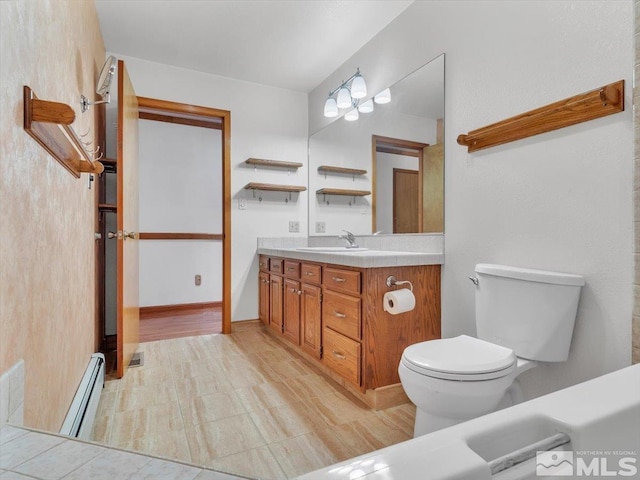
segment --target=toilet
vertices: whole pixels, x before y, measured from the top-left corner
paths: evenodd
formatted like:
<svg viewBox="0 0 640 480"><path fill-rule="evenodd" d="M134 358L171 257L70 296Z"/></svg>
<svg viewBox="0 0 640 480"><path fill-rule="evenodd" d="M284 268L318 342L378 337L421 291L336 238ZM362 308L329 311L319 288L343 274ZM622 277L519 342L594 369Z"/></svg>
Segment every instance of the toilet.
<svg viewBox="0 0 640 480"><path fill-rule="evenodd" d="M410 345L404 350L399 367L401 383L408 397L416 406L414 438L523 401L517 376L543 362L563 362L568 357L581 289L585 279L579 275L490 264L477 264L475 270L476 276L470 277L476 287L475 300L477 338L465 335L452 338L433 340Z"/></svg>

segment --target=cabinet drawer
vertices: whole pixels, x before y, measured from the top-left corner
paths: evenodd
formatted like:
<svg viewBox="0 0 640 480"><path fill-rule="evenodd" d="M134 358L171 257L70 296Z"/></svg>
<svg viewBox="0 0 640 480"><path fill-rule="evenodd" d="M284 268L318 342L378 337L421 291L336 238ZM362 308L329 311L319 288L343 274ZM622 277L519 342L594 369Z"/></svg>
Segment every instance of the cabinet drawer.
<svg viewBox="0 0 640 480"><path fill-rule="evenodd" d="M269 258L265 256L259 256L259 270L262 271L268 271L269 269Z"/></svg>
<svg viewBox="0 0 640 480"><path fill-rule="evenodd" d="M349 293L360 294L361 289L360 272L356 271L337 269L335 268L325 267L323 279L323 285L329 288L343 291Z"/></svg>
<svg viewBox="0 0 640 480"><path fill-rule="evenodd" d="M358 343L326 327L323 330L323 361L326 366L353 383L360 385L360 357L361 345Z"/></svg>
<svg viewBox="0 0 640 480"><path fill-rule="evenodd" d="M322 266L313 264L302 263L301 268L301 276L302 280L309 283L313 283L320 284L322 276Z"/></svg>
<svg viewBox="0 0 640 480"><path fill-rule="evenodd" d="M283 259L271 258L270 257L269 266L269 271L275 273L282 273L283 271Z"/></svg>
<svg viewBox="0 0 640 480"><path fill-rule="evenodd" d="M326 291L324 295L323 310L323 324L335 330L356 340L361 339L361 302L360 298L347 295L335 292Z"/></svg>
<svg viewBox="0 0 640 480"><path fill-rule="evenodd" d="M284 276L292 278L300 278L300 262L293 261L289 260L284 260Z"/></svg>

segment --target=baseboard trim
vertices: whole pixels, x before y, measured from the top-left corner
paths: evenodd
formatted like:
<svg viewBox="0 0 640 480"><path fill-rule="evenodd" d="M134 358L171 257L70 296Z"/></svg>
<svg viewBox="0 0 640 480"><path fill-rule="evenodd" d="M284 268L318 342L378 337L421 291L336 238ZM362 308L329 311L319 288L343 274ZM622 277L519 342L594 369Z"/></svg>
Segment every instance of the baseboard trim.
<svg viewBox="0 0 640 480"><path fill-rule="evenodd" d="M216 302L206 302L198 303L180 304L164 305L140 307L140 315L141 321L145 319L142 317L162 314L176 313L189 310L202 310L222 307L222 302L218 301Z"/></svg>

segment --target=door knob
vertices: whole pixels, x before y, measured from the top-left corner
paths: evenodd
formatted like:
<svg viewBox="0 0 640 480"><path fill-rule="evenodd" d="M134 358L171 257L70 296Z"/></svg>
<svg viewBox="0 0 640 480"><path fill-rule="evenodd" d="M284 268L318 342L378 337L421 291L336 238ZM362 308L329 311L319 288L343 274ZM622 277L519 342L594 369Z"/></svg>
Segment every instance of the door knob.
<svg viewBox="0 0 640 480"><path fill-rule="evenodd" d="M130 232L124 231L124 239L126 240L127 238L131 239L135 239L136 237L136 233L134 232Z"/></svg>
<svg viewBox="0 0 640 480"><path fill-rule="evenodd" d="M118 239L121 238L121 233L119 232L116 233L116 232L109 231L107 234L107 238L110 239L114 239L114 238Z"/></svg>

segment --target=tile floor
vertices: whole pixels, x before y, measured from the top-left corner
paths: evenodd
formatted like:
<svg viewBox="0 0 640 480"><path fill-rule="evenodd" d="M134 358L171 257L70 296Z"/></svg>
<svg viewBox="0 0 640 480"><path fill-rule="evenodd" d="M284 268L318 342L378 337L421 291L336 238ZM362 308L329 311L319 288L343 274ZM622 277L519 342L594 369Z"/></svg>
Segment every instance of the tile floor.
<svg viewBox="0 0 640 480"><path fill-rule="evenodd" d="M233 335L209 335L141 343L139 349L145 352L145 366L130 369L123 379L108 381L101 398L92 439L101 443L255 478L274 479L291 478L313 470L411 438L415 413L413 405L404 405L380 411L372 411L349 395L339 386L263 331L257 322L235 327Z"/></svg>

